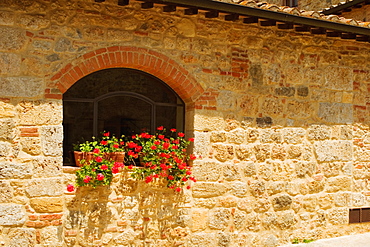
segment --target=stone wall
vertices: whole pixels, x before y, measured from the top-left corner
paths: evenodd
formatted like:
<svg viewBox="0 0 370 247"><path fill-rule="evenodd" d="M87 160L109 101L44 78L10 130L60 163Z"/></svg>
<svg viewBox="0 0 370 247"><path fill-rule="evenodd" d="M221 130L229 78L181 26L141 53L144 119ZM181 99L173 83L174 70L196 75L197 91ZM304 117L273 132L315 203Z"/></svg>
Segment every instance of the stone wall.
<svg viewBox="0 0 370 247"><path fill-rule="evenodd" d="M363 232L370 224L348 224L348 208L369 206L370 189L368 184L370 153L368 98L370 74L367 64L370 52L367 44L288 31L214 19L205 19L202 14L195 16L184 16L181 9L174 13L163 13L159 7L149 10L141 10L139 2L120 8L113 0L98 4L92 1L0 1L0 151L0 245L8 246L276 246L296 239L316 239ZM104 68L126 66L142 70L157 76L169 84L187 103L186 121L187 134L195 136L194 152L200 157L194 164L194 173L198 180L189 191L179 195L158 184L151 186L130 180L127 173L116 176L112 187L95 190L81 189L74 193L66 192L65 185L74 180L73 167L62 167L63 118L62 95L72 84L85 75ZM162 64L170 65L178 71L174 75L165 73Z"/></svg>

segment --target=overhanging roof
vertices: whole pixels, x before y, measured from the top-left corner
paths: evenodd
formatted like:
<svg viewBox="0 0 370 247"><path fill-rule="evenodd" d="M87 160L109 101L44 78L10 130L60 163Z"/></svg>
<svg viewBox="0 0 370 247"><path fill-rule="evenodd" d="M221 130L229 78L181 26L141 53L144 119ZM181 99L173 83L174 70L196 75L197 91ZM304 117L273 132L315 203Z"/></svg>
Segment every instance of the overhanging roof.
<svg viewBox="0 0 370 247"><path fill-rule="evenodd" d="M349 1L341 3L340 3L337 5L335 5L320 12L326 15L335 14L340 14L343 12L349 12L354 8L360 8L364 6L364 5L368 5L370 4L370 0L351 0L353 1Z"/></svg>
<svg viewBox="0 0 370 247"><path fill-rule="evenodd" d="M351 25L339 22L339 17L333 21L327 20L320 18L309 17L281 12L273 11L265 9L247 6L240 4L234 4L211 0L118 0L118 5L123 6L128 5L132 2L141 2L141 7L145 9L153 8L155 6L162 6L164 12L174 12L179 8L184 9L184 15L195 15L201 12L205 12L205 18L216 18L223 14L225 21L235 21L242 19L244 23L248 24L253 23L257 23L262 26L275 26L280 29L293 29L297 32L308 32L312 34L323 34L329 37L339 37L343 39L353 39L359 41L370 42L370 28L357 25ZM95 0L95 2L103 2L106 0Z"/></svg>

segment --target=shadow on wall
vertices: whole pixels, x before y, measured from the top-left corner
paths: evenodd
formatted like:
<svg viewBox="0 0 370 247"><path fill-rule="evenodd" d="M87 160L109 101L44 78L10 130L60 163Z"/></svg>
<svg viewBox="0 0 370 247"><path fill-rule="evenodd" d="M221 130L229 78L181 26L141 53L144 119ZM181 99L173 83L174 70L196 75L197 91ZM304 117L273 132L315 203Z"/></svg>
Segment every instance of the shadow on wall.
<svg viewBox="0 0 370 247"><path fill-rule="evenodd" d="M65 227L65 243L69 246L79 245L84 246L90 246L91 244L99 246L113 245L146 246L154 246L162 243L171 244L183 242L189 231L184 227L188 225L189 217L189 210L190 206L186 208L186 194L173 192L160 182L149 185L143 182L134 180L130 178L128 173L123 173L115 178L110 186L95 188L81 187L76 191L75 197L67 203L68 214L66 218Z"/></svg>

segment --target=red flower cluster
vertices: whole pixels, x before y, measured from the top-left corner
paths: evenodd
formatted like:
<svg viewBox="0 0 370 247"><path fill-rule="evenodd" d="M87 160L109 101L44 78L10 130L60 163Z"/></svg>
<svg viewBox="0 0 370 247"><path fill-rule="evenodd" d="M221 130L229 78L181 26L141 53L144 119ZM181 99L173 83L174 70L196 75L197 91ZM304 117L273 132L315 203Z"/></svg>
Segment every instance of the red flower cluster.
<svg viewBox="0 0 370 247"><path fill-rule="evenodd" d="M142 179L147 183L153 182L157 178L161 177L167 180L167 186L177 191L181 191L180 187L190 180L195 181L195 179L189 175L192 175L191 168L189 163L196 158L195 155L187 153L187 149L190 144L195 138L185 139L185 134L181 132L176 133L177 129L171 129L170 132L171 132L170 136L165 136L166 130L163 126L157 128L157 133L153 135L146 133L137 134L132 136L130 141L126 142L128 163L130 164L129 169L133 170L132 176L137 179ZM137 158L142 166L142 167L134 166L138 162Z"/></svg>

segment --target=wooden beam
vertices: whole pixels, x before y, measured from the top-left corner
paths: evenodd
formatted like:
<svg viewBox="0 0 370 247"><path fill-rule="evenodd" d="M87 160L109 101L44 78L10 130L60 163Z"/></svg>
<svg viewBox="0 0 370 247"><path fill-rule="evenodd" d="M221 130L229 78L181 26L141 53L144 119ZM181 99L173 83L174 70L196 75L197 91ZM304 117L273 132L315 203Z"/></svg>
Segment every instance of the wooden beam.
<svg viewBox="0 0 370 247"><path fill-rule="evenodd" d="M342 33L341 36L342 39L356 39L356 34L350 33Z"/></svg>
<svg viewBox="0 0 370 247"><path fill-rule="evenodd" d="M93 0L98 3L105 2L105 0Z"/></svg>
<svg viewBox="0 0 370 247"><path fill-rule="evenodd" d="M154 3L152 2L145 2L141 4L141 8L146 9L150 9L154 7Z"/></svg>
<svg viewBox="0 0 370 247"><path fill-rule="evenodd" d="M235 21L239 19L239 15L237 14L227 14L229 15L225 15L225 20L228 21Z"/></svg>
<svg viewBox="0 0 370 247"><path fill-rule="evenodd" d="M184 14L187 15L195 15L199 13L198 9L196 8L187 8L189 9L185 9Z"/></svg>
<svg viewBox="0 0 370 247"><path fill-rule="evenodd" d="M341 32L336 31L332 30L327 30L326 32L326 36L329 37L340 37L341 36Z"/></svg>
<svg viewBox="0 0 370 247"><path fill-rule="evenodd" d="M262 26L274 26L276 25L276 21L274 20L267 19L267 20L265 19L263 19L259 21L259 24Z"/></svg>
<svg viewBox="0 0 370 247"><path fill-rule="evenodd" d="M310 33L313 34L326 34L326 30L322 28L311 27L310 29Z"/></svg>
<svg viewBox="0 0 370 247"><path fill-rule="evenodd" d="M254 23L258 23L258 17L249 16L251 17L246 17L243 19L243 23L249 24Z"/></svg>
<svg viewBox="0 0 370 247"><path fill-rule="evenodd" d="M295 31L300 32L308 32L310 31L310 27L309 26L301 25L295 25L294 27Z"/></svg>
<svg viewBox="0 0 370 247"><path fill-rule="evenodd" d="M291 23L277 23L278 30L279 29L293 29L294 27L295 26Z"/></svg>
<svg viewBox="0 0 370 247"><path fill-rule="evenodd" d="M163 12L175 12L176 10L176 5L167 5L163 7Z"/></svg>
<svg viewBox="0 0 370 247"><path fill-rule="evenodd" d="M118 0L118 5L121 6L125 6L129 5L129 0Z"/></svg>
<svg viewBox="0 0 370 247"><path fill-rule="evenodd" d="M217 18L219 15L219 11L215 10L213 10L206 12L205 15L206 18Z"/></svg>
<svg viewBox="0 0 370 247"><path fill-rule="evenodd" d="M370 37L365 35L356 35L356 41L364 41L365 42L370 41Z"/></svg>

